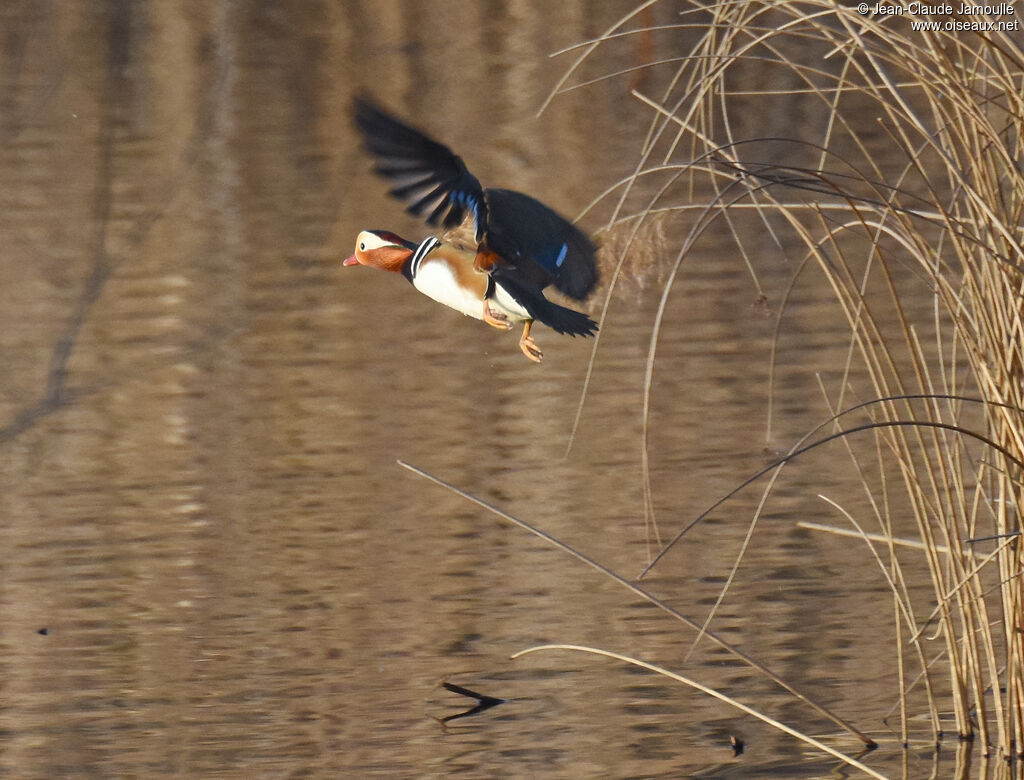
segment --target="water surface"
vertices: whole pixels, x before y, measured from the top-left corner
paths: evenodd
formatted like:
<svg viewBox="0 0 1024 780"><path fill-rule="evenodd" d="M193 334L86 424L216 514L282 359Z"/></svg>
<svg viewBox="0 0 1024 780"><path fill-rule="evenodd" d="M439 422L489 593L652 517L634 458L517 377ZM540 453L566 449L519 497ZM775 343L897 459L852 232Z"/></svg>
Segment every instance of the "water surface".
<svg viewBox="0 0 1024 780"><path fill-rule="evenodd" d="M649 122L620 79L558 98L538 120L534 114L569 62L548 54L606 29L623 10L583 3L117 3L7 3L0 12L4 41L0 63L0 275L0 448L0 573L0 773L12 777L664 776L821 777L836 765L750 718L649 673L564 651L510 660L511 653L548 641L597 646L670 666L854 753L858 743L705 641L689 656L693 632L544 542L397 466L404 459L534 524L629 578L649 556L640 464L643 378L659 289L676 247L647 243L649 276L627 280L611 304L573 451L563 458L593 344L537 329L545 364L524 361L511 337L442 309L386 274L340 266L360 228L387 227L415 238L425 234L372 176L349 121L350 96L364 89L451 143L486 183L530 191L572 217L634 165ZM812 274L797 290L779 347L773 427L767 439L768 359L778 302L794 267L767 242L755 257L766 305L725 231L705 237L686 261L667 306L653 384L649 449L655 518L669 536L766 461L764 448L783 448L829 415L814 376L843 362L848 336L824 284ZM788 469L713 629L889 746L868 760L897 776L903 760L882 720L896 703L891 599L866 548L797 529L797 519L839 522L817 493L864 506L842 452ZM647 581L649 589L695 620L707 615L738 550L760 491L745 492L680 543ZM473 703L439 687L446 679L509 702L478 716L438 723ZM910 756L908 776L929 776L933 758L925 751ZM629 46L609 51L605 72L636 62ZM728 746L734 734L748 746L738 759ZM603 225L600 209L583 222L592 231Z"/></svg>

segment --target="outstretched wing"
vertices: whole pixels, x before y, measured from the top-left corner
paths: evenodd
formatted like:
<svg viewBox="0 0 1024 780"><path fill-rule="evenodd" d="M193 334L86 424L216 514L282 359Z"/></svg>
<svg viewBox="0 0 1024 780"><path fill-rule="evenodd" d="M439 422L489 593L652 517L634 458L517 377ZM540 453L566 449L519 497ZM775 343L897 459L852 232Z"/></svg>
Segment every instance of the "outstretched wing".
<svg viewBox="0 0 1024 780"><path fill-rule="evenodd" d="M584 300L597 283L596 248L590 238L570 222L542 203L531 197L511 190L488 188L487 195L490 211L487 241L492 250L517 268L522 275L540 288L553 283L559 291L577 300Z"/></svg>
<svg viewBox="0 0 1024 780"><path fill-rule="evenodd" d="M487 204L479 181L470 173L461 159L448 148L394 117L366 97L357 97L354 102L355 122L363 137L366 148L378 159L373 171L395 183L388 194L408 202L407 212L426 221L431 226L441 225L448 230L460 225L468 212L472 216L477 243L481 242L487 229Z"/></svg>

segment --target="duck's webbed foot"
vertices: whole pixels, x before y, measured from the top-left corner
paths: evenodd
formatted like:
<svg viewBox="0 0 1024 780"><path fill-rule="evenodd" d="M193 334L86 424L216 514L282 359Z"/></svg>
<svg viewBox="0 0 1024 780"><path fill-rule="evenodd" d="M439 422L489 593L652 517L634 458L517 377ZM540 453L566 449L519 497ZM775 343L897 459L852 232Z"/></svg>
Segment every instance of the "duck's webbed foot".
<svg viewBox="0 0 1024 780"><path fill-rule="evenodd" d="M535 343L530 334L533 322L532 320L527 320L525 324L523 333L520 339L519 344L520 348L525 356L532 361L537 363L541 363L543 359L543 353Z"/></svg>
<svg viewBox="0 0 1024 780"><path fill-rule="evenodd" d="M498 313L491 310L488 299L484 299L482 317L483 321L489 325L498 329L505 330L509 330L513 327L512 324L504 314Z"/></svg>

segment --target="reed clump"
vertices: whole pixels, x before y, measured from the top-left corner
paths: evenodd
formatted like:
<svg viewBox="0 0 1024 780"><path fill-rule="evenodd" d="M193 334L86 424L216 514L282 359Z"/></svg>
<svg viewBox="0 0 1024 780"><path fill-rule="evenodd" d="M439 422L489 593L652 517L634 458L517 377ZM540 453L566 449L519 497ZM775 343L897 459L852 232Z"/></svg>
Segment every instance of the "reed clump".
<svg viewBox="0 0 1024 780"><path fill-rule="evenodd" d="M915 29L919 22L946 21L903 14L879 16L829 2L747 0L686 6L676 20L664 21L671 10L652 0L627 15L600 37L565 53L577 56L556 92L618 77L633 79L637 110L651 114L651 131L634 172L593 204L610 208L609 225L628 235L640 235L646 222L676 217L688 230L664 285L663 302L699 235L716 223L731 230L741 255L750 258L750 225L797 261L794 282L817 268L850 330L846 364L828 367L835 380L822 388L833 411L828 440L874 437L873 448L828 449L830 456L851 458L871 508L859 516L836 504L841 525L872 545L892 593L902 733L907 740L913 690L923 690L936 740L941 739L940 712L953 711L958 736L976 740L992 754L1012 762L1024 749L1024 545L1019 537L1024 485L1024 36L1015 30ZM904 574L924 560L932 584L928 600L913 596ZM644 58L613 73L601 62L623 43ZM948 675L952 701L931 694L936 674ZM648 383L654 369L662 306L651 344ZM938 631L944 648L938 657L923 635ZM785 300L777 305L784 330ZM635 44L652 35L657 46Z"/></svg>

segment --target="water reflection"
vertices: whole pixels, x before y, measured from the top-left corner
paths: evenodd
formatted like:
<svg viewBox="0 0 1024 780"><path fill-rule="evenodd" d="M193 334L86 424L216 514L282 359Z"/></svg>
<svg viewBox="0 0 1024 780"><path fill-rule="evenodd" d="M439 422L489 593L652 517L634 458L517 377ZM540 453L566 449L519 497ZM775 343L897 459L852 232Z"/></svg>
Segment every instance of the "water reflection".
<svg viewBox="0 0 1024 780"><path fill-rule="evenodd" d="M538 120L532 116L561 70L546 55L609 26L618 12L589 4L455 3L7 4L0 10L5 37L0 76L3 381L0 385L3 566L1 605L3 773L13 776L507 775L817 777L834 767L766 727L636 670L574 657L507 658L524 647L555 640L606 646L695 674L812 731L818 722L764 681L706 644L684 663L693 634L536 540L398 468L402 457L517 513L629 577L647 560L639 473L640 391L656 294L630 288L613 302L573 454L561 459L589 354L586 342L549 338L543 370L525 363L501 335L411 294L400 279L341 274L338 264L359 228L385 225L410 236L422 233L371 177L347 115L352 92L368 86L464 150L491 182L533 192L570 214L626 171L647 126L621 111L625 87L611 83L560 99ZM751 552L714 628L870 731L893 702L894 671L878 637L893 633L881 580L859 574L869 555L795 528L792 519L822 512L813 495L844 468L818 462L811 474L797 463L776 495L763 532L775 541ZM709 238L671 301L655 381L651 448L657 517L674 529L761 465L769 330L745 270L722 239ZM713 603L758 496L746 493L700 528L651 582L660 594L697 618ZM803 288L781 356L779 441L787 443L824 415L799 354L811 337L843 350L842 325L819 309L820 292ZM510 699L505 706L440 727L435 720L464 705L436 686L456 674L459 684ZM766 265L765 282L778 290L791 272ZM911 757L910 776L927 776L931 759ZM748 750L734 759L729 736L741 735ZM898 774L899 754L878 757Z"/></svg>

